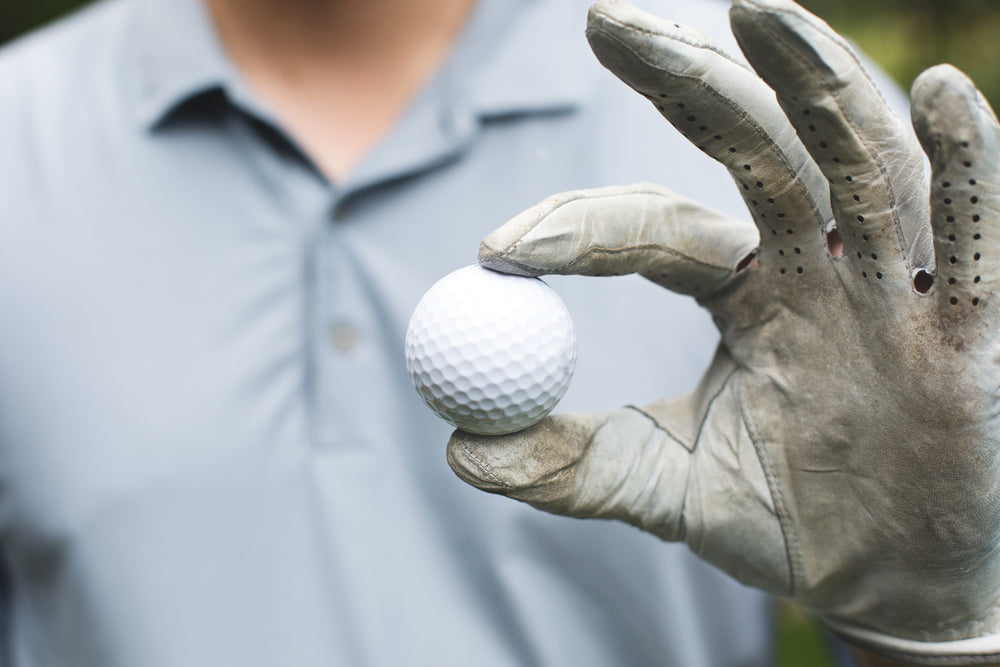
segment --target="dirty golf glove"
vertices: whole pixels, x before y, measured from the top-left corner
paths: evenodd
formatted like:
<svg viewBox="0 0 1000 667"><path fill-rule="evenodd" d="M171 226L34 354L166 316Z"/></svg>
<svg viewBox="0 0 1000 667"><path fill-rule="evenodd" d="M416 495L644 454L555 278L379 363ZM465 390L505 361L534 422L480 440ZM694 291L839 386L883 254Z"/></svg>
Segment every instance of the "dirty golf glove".
<svg viewBox="0 0 1000 667"><path fill-rule="evenodd" d="M735 0L731 15L734 32L754 71L733 61L700 33L608 0L591 9L587 35L599 60L643 96L698 147L729 169L756 225L733 220L653 185L559 194L520 215L484 240L479 261L489 267L516 274L641 274L667 288L695 296L713 315L722 335L720 349L699 387L692 394L606 413L552 417L521 433L495 438L456 432L448 446L448 461L464 481L554 513L624 520L668 540L682 540L699 555L741 581L802 602L853 643L924 664L971 664L1000 658L1000 296L1000 179L997 119L975 87L957 70L943 65L924 73L913 88L913 122L933 171L929 189L920 146L906 125L890 111L845 40L789 0ZM844 244L844 256L831 255L826 236L834 224Z"/></svg>

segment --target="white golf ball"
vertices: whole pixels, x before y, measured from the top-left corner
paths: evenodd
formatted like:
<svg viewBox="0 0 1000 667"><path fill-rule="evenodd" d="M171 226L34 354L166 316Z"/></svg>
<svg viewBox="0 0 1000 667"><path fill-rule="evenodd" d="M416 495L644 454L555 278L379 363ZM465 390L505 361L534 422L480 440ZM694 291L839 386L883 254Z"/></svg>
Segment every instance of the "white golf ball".
<svg viewBox="0 0 1000 667"><path fill-rule="evenodd" d="M473 433L495 435L519 431L539 421L552 410L567 390L576 361L576 342L571 317L558 295L543 280L503 274L474 265L454 271L433 285L418 304L410 320L405 340L406 365L418 392L435 413L458 428Z"/></svg>

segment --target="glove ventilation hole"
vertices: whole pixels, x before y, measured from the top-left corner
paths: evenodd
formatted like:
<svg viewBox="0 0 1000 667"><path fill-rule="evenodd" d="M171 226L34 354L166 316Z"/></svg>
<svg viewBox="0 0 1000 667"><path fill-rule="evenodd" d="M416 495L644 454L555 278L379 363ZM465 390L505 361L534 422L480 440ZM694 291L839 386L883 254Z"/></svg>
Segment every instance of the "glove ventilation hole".
<svg viewBox="0 0 1000 667"><path fill-rule="evenodd" d="M737 266L734 273L740 273L756 263L758 256L758 250L754 250L742 259Z"/></svg>
<svg viewBox="0 0 1000 667"><path fill-rule="evenodd" d="M948 225L946 235L942 235L937 243L950 246L947 263L941 262L941 268L957 271L964 271L983 260L983 234L980 230L968 233L959 220L970 220L975 225L981 221L981 214L973 214L966 218L962 215L964 207L971 206L974 211L980 202L977 189L978 181L960 167L957 173L952 172L938 183L941 204L948 209L943 221ZM977 275L970 280L962 273L945 278L949 289L948 303L953 306L968 305L978 308L984 296L982 293L976 294L981 282L981 276ZM974 167L972 160L964 160L960 165L966 169ZM970 142L961 142L962 148L968 148ZM949 167L942 165L939 172L944 173Z"/></svg>
<svg viewBox="0 0 1000 667"><path fill-rule="evenodd" d="M832 257L839 257L844 255L844 244L836 227L832 227L826 234L826 238L827 250Z"/></svg>
<svg viewBox="0 0 1000 667"><path fill-rule="evenodd" d="M865 259L867 253L872 261L877 261L877 253L870 253L866 250L858 250L856 253L858 259ZM869 242L870 238L869 234L862 234L861 238L863 242ZM874 276L878 279L882 278L881 272L876 272ZM867 279L868 275L867 271L862 271L862 276Z"/></svg>
<svg viewBox="0 0 1000 667"><path fill-rule="evenodd" d="M925 270L919 270L914 274L913 281L914 289L919 293L924 294L928 292L934 284L934 276Z"/></svg>

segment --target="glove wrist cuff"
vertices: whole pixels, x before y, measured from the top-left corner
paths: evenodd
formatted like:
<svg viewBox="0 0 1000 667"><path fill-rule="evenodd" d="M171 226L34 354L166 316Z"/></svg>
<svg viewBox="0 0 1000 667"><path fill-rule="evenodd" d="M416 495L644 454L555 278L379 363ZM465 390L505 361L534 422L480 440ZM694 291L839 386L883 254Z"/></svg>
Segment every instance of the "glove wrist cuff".
<svg viewBox="0 0 1000 667"><path fill-rule="evenodd" d="M991 634L972 638L944 641L923 641L896 637L820 615L819 619L832 632L853 645L901 662L916 665L956 667L970 665L992 665L1000 663L1000 634Z"/></svg>

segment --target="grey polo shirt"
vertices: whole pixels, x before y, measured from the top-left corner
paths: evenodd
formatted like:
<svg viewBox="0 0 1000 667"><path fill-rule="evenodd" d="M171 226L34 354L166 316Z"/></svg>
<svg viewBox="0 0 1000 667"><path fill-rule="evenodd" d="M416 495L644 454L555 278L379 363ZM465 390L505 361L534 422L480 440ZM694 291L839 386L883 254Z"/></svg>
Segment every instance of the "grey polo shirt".
<svg viewBox="0 0 1000 667"><path fill-rule="evenodd" d="M443 451L450 429L425 408L406 377L402 354L406 319L420 296L439 276L474 261L481 236L548 193L649 179L742 216L742 206L724 171L692 148L643 101L598 66L581 35L587 3L576 0L483 0L447 63L384 140L344 183L327 183L228 63L197 0L110 0L0 51L0 541L8 614L3 632L11 665L100 667L493 665L518 666L768 665L769 602L688 555L624 524L557 518L465 486L447 468ZM598 409L651 400L692 387L711 354L716 337L707 317L690 302L637 279L551 279L573 312L580 338L578 375L560 410ZM726 36L725 6L708 0L662 0L653 10Z"/></svg>

